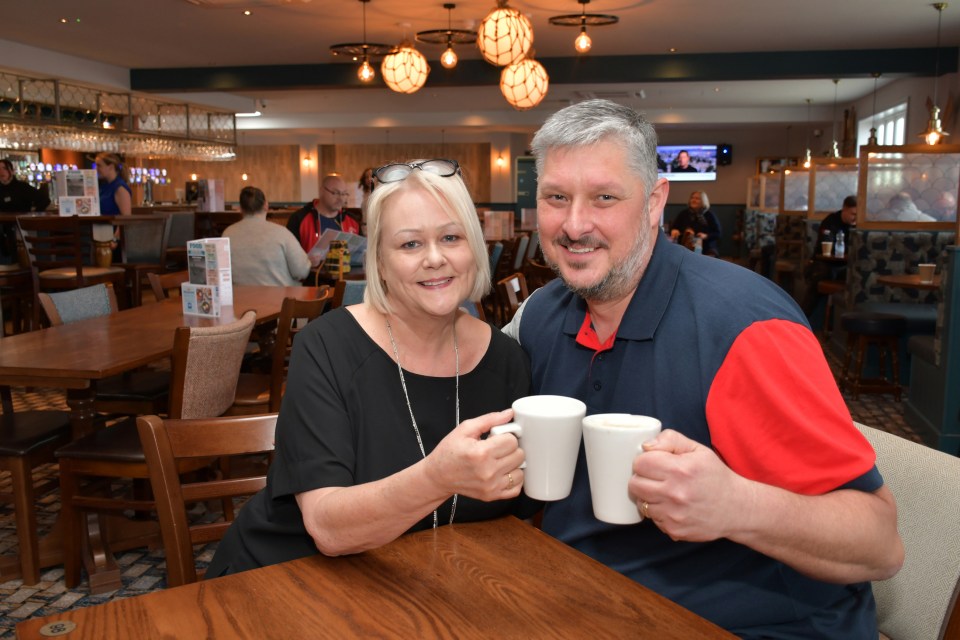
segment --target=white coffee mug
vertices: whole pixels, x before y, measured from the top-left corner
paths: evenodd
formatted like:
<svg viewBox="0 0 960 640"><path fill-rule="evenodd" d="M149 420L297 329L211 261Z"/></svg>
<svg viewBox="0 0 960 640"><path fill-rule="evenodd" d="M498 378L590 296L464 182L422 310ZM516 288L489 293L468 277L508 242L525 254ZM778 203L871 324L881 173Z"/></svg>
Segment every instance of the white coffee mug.
<svg viewBox="0 0 960 640"><path fill-rule="evenodd" d="M579 400L563 396L542 395L520 398L513 403L514 422L492 428L490 434L512 433L517 437L525 455L523 488L525 494L534 499L545 501L554 501L567 497L571 490L581 439L583 418L586 412L586 405Z"/></svg>
<svg viewBox="0 0 960 640"><path fill-rule="evenodd" d="M622 414L594 414L583 419L583 435L594 515L599 520L613 524L635 524L642 520L636 504L628 492L628 483L632 475L632 463L637 454L643 451L642 444L656 437L661 432L661 422L653 417Z"/></svg>

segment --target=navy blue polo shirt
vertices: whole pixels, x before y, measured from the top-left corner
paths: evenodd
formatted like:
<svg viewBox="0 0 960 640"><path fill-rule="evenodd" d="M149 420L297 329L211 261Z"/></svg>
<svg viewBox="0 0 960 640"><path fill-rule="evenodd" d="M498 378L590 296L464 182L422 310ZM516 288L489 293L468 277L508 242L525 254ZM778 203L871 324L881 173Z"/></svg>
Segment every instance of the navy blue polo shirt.
<svg viewBox="0 0 960 640"><path fill-rule="evenodd" d="M815 336L794 301L772 282L736 265L693 253L659 236L648 267L613 338L600 345L590 325L586 304L556 280L529 297L520 320L519 340L532 359L533 393L576 396L587 404L587 414L618 412L653 416L669 427L713 449L739 475L806 495L818 495L841 487L872 491L882 486L872 448L854 426ZM869 583L836 586L807 578L782 563L726 539L705 543L673 542L650 521L626 526L603 523L593 517L585 459L581 450L571 497L546 506L542 529L566 543L738 635L753 638L876 638L875 607Z"/></svg>

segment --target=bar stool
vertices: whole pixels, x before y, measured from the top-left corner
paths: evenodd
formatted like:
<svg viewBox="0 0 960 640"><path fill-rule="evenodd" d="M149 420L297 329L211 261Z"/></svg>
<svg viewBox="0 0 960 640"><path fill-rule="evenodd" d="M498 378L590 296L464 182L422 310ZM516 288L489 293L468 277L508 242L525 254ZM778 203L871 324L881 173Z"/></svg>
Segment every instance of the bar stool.
<svg viewBox="0 0 960 640"><path fill-rule="evenodd" d="M826 297L824 317L823 335L828 337L832 330L832 320L834 303L833 302L833 295L844 291L846 284L844 281L832 280L822 280L817 283L817 292Z"/></svg>
<svg viewBox="0 0 960 640"><path fill-rule="evenodd" d="M848 334L841 382L841 387L851 386L856 400L860 392L873 393L892 393L898 402L901 397L901 389L899 381L899 364L898 359L899 337L904 333L906 326L906 318L898 314L852 311L841 315L841 326ZM874 379L863 379L863 362L865 354L870 345L877 346L879 357L879 377ZM885 376L888 351L892 359L892 381ZM856 365L852 379L850 375L850 362L855 353Z"/></svg>

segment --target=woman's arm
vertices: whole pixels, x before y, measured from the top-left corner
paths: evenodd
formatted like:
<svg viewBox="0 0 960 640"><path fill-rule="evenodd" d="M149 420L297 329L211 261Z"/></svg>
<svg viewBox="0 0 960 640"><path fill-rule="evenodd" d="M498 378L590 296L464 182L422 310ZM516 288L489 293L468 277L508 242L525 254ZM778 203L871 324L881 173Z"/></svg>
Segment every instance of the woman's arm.
<svg viewBox="0 0 960 640"><path fill-rule="evenodd" d="M119 209L121 215L132 215L132 203L131 192L125 188L121 187L116 190L114 197L116 203Z"/></svg>
<svg viewBox="0 0 960 640"><path fill-rule="evenodd" d="M327 487L301 493L296 496L307 530L321 553L332 556L356 553L381 546L397 538L455 494L486 501L511 499L519 494L522 483L522 471L517 470L524 457L515 438L506 434L481 439L492 427L507 422L512 416L511 409L464 421L455 429L424 459L411 466L383 479L350 487ZM514 483L509 483L507 472L512 472Z"/></svg>

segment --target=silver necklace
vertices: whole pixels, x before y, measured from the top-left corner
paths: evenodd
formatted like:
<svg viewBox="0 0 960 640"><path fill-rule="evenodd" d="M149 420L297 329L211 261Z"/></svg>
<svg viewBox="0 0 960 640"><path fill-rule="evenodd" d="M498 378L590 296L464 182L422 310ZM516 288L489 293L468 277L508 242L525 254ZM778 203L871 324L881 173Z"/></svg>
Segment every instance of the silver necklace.
<svg viewBox="0 0 960 640"><path fill-rule="evenodd" d="M412 424L421 453L424 459L426 455L420 432L413 412L400 360L398 349L393 335L389 317L386 317L386 325L389 337L394 354L402 387ZM456 388L455 421L454 427L460 424L459 387L460 364L459 353L456 331L456 323L454 320L453 331L453 336L456 364L456 376L455 380ZM454 493L452 503L449 524L453 524L457 503L458 495ZM433 512L433 528L438 528L438 513L436 508Z"/></svg>

